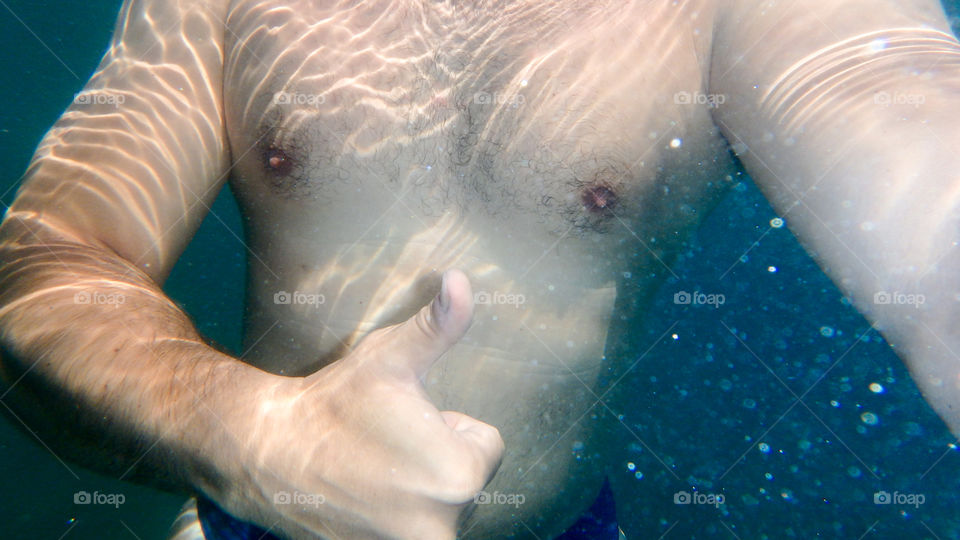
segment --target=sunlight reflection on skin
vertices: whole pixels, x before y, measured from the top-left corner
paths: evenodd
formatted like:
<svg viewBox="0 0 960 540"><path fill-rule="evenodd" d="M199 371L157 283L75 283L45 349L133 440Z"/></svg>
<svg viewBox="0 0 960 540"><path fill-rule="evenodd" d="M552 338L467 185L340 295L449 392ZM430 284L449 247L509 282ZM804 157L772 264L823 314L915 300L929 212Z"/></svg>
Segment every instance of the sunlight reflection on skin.
<svg viewBox="0 0 960 540"><path fill-rule="evenodd" d="M941 31L897 26L841 38L786 61L763 85L723 81L744 78L735 67L756 43L714 58L713 26L717 8L713 2L487 3L466 8L456 3L401 2L389 9L345 0L330 4L243 0L226 9L158 2L124 6L114 44L94 77L42 143L7 219L24 226L3 238L8 248L53 238L37 273L50 281L2 305L0 318L19 320L23 306L89 291L135 303L156 293L228 175L246 217L250 267L245 361L276 374L308 374L346 355L371 331L406 320L435 295L438 273L455 266L469 274L477 300L472 329L425 377L426 390L441 410L457 410L499 427L508 451L489 491L524 495L523 506L473 505L462 531L470 539L510 534L550 536L563 532L592 501L614 456L612 432L625 428L607 414L633 406L628 388L606 395L636 362L630 331L646 320L647 299L664 280L685 239L727 190L736 169L715 118L748 164L760 154L771 162L752 166L761 182L769 169L821 180L847 157L845 146L825 163L815 141L798 150L805 132L816 133L842 112L861 120L874 110L857 89L871 85L869 65L915 54L954 60L960 56L955 39ZM65 369L71 390L119 385L126 374L113 365L102 370ZM134 343L193 343L195 331L137 326ZM61 247L69 239L118 255L121 263L90 260ZM279 395L255 404L261 419L299 399ZM911 241L911 254L927 262L940 245L930 239ZM56 313L23 335L35 336L72 320ZM59 274L51 267L68 263L98 279ZM739 107L755 111L757 122L744 122L726 112ZM913 187L902 174L888 185L897 196ZM943 202L928 213L941 224L954 206ZM888 117L859 124L865 133L882 130ZM250 427L255 436L271 433L264 421ZM714 85L731 91L701 100ZM146 415L160 425L161 410ZM142 381L147 392L162 383Z"/></svg>

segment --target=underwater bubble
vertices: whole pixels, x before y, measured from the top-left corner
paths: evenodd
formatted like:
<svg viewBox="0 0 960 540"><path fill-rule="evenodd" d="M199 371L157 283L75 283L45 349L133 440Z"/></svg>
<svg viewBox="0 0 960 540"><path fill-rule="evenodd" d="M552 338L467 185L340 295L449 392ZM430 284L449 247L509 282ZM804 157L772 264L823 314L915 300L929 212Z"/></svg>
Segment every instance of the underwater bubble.
<svg viewBox="0 0 960 540"><path fill-rule="evenodd" d="M758 448L761 452L766 453L770 453L771 449L769 445L766 443L759 443Z"/></svg>
<svg viewBox="0 0 960 540"><path fill-rule="evenodd" d="M869 388L871 392L879 394L884 392L884 388L881 384L874 382L869 385Z"/></svg>
<svg viewBox="0 0 960 540"><path fill-rule="evenodd" d="M633 471L636 469L636 465L632 462L628 462L627 465L627 469L631 471Z"/></svg>
<svg viewBox="0 0 960 540"><path fill-rule="evenodd" d="M770 220L770 227L778 229L783 227L785 223L783 219L778 217Z"/></svg>
<svg viewBox="0 0 960 540"><path fill-rule="evenodd" d="M683 143L682 139L678 138L675 138L670 141L670 147L674 149L680 148L681 147Z"/></svg>
<svg viewBox="0 0 960 540"><path fill-rule="evenodd" d="M855 478L859 478L862 474L862 472L858 467L854 466L851 466L847 468L847 473L850 477Z"/></svg>
<svg viewBox="0 0 960 540"><path fill-rule="evenodd" d="M769 266L767 270L770 273L776 273L778 270L776 266Z"/></svg>
<svg viewBox="0 0 960 540"><path fill-rule="evenodd" d="M839 408L840 406L839 402L835 400L831 400L830 403L831 406L835 408Z"/></svg>
<svg viewBox="0 0 960 540"><path fill-rule="evenodd" d="M755 408L757 404L755 400L748 398L747 398L742 401L742 406L748 409L753 409Z"/></svg>
<svg viewBox="0 0 960 540"><path fill-rule="evenodd" d="M835 334L835 330L831 327L827 326L823 326L820 328L820 332L822 336L830 338L834 336Z"/></svg>
<svg viewBox="0 0 960 540"><path fill-rule="evenodd" d="M773 474L769 473L765 473L764 476L766 480L773 480Z"/></svg>
<svg viewBox="0 0 960 540"><path fill-rule="evenodd" d="M874 425L878 424L879 419L877 415L871 412L865 412L861 414L861 418L862 422L868 425Z"/></svg>
<svg viewBox="0 0 960 540"><path fill-rule="evenodd" d="M733 385L732 382L727 379L721 379L719 386L723 391L727 391L731 390Z"/></svg>
<svg viewBox="0 0 960 540"><path fill-rule="evenodd" d="M639 471L637 471L636 473L635 471L634 477L639 480L643 478L643 473Z"/></svg>

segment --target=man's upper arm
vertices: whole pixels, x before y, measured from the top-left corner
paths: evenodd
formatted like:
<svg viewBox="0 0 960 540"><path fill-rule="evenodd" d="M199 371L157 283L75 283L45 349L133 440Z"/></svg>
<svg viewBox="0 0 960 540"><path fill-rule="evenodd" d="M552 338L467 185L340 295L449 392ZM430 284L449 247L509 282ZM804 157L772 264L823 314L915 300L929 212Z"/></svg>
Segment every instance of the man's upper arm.
<svg viewBox="0 0 960 540"><path fill-rule="evenodd" d="M756 182L794 231L836 282L861 302L882 287L908 283L922 266L934 264L944 248L957 240L958 195L956 187L960 172L960 49L936 0L743 0L719 19L710 74L710 89L726 99L714 112L714 118Z"/></svg>
<svg viewBox="0 0 960 540"><path fill-rule="evenodd" d="M24 183L7 216L7 227L22 243L59 237L112 250L161 282L197 228L223 181L229 162L222 110L223 24L226 0L129 0L123 5L111 46L93 77L42 141L27 172Z"/></svg>
<svg viewBox="0 0 960 540"><path fill-rule="evenodd" d="M730 2L734 7L720 16L715 35L710 80L711 91L726 99L713 113L717 123L761 189L826 272L899 350L922 391L956 433L960 432L960 323L960 258L957 247L960 236L960 45L951 34L939 3L934 0L745 0ZM919 305L905 300L923 298Z"/></svg>
<svg viewBox="0 0 960 540"><path fill-rule="evenodd" d="M813 187L836 161L841 150L874 152L883 141L874 129L915 130L943 112L954 116L960 70L960 50L937 0L735 0L729 3L732 7L718 16L709 80L711 91L726 98L714 115L731 144L775 203L792 202L805 190ZM792 174L799 167L813 176Z"/></svg>

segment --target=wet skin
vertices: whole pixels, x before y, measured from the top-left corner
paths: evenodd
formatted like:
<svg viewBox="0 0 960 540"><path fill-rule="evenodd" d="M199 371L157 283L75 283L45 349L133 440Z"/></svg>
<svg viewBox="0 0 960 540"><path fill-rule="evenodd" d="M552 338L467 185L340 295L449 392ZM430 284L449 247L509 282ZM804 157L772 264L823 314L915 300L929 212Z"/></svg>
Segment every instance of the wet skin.
<svg viewBox="0 0 960 540"><path fill-rule="evenodd" d="M378 5L318 8L307 3L276 9L265 3L239 2L230 13L225 74L227 128L235 163L231 184L247 217L249 245L256 256L250 267L247 326L248 360L276 373L302 374L341 357L371 330L406 319L435 294L437 272L455 266L468 274L478 301L471 330L426 376L427 390L440 409L462 411L499 428L508 450L488 492L524 495L524 505L478 505L462 528L469 537L488 538L502 533L558 535L592 502L604 477L607 432L624 428L609 424L607 408L620 408L598 383L598 377L622 374L627 356L603 356L612 316L627 327L640 325L645 299L668 273L664 264L732 180L734 163L707 107L690 105L681 98L704 93L709 29L693 36L689 13L710 10L705 4L675 8L638 3L620 19L621 5L574 7L556 10L519 7L514 13L409 4L385 13ZM290 304L275 304L275 294L290 293ZM629 290L629 300L615 308L619 291ZM686 38L676 47L678 28ZM663 55L643 54L653 46Z"/></svg>
<svg viewBox="0 0 960 540"><path fill-rule="evenodd" d="M405 2L208 2L201 6L145 2L124 7L115 45L87 89L130 96L123 110L74 105L40 147L25 187L3 225L6 295L0 316L13 354L4 367L15 375L43 350L63 361L40 364L35 376L64 396L82 396L94 420L102 409L116 413L115 445L123 446L180 425L177 442L139 463L144 475L177 474L180 459L194 467L171 484L198 488L234 512L262 524L299 523L284 530L293 537L323 534L321 525L255 499L317 461L324 474L369 482L368 496L407 466L405 444L443 451L447 446L404 434L398 419L392 445L365 446L364 434L333 435L333 460L309 459L301 397L310 389L341 389L335 409L362 428L384 409L423 410L418 376L437 409L459 412L498 428L506 449L486 492L523 496L523 504L468 504L461 488L439 497L446 522L467 507L459 534L472 538L554 536L566 529L591 503L610 468L638 435L615 418L637 406L620 377L637 366L635 329L650 317L646 301L669 273L672 258L738 175L738 157L833 279L899 348L929 402L957 431L960 372L947 351L955 340L953 303L935 299L918 312L870 302L882 290L953 290L955 219L954 157L959 51L935 2L812 1L801 6L758 1L646 2L483 3ZM156 291L202 217L205 205L227 177L242 207L250 255L244 361L286 380L249 373L238 379L203 372L197 379L219 420L194 420L195 398L134 357L182 358L165 344L176 343L232 375L237 361L210 353ZM82 317L92 325L118 316L74 306L53 319L29 299L103 280L124 291L143 290L144 322L110 327L109 339L78 333L61 352L41 328L64 328ZM412 327L443 338L440 361L422 363L398 385L362 385L367 356L405 347L389 341ZM630 483L611 476L624 531L639 535L640 515ZM349 507L363 496L330 494L329 506L351 517L330 525L342 533L379 515ZM452 314L446 320L431 306L442 271L457 267ZM924 93L925 108L912 111L877 106L877 91ZM482 462L468 486L496 467L497 446L485 430ZM933 131L943 147L891 149ZM360 536L423 534L394 524ZM139 373L161 397L125 385ZM193 440L226 424L217 445ZM376 330L407 321L406 330L376 334ZM121 359L96 365L104 349ZM307 382L290 393L287 379Z"/></svg>

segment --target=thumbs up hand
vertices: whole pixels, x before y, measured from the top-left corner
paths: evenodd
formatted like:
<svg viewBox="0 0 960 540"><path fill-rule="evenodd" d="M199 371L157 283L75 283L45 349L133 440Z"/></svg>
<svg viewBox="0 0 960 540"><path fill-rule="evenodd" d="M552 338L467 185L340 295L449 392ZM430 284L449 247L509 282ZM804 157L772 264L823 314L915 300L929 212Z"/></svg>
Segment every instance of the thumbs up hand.
<svg viewBox="0 0 960 540"><path fill-rule="evenodd" d="M460 515L497 470L505 447L497 429L464 414L438 410L428 398L421 381L432 365L466 333L472 319L473 299L469 281L463 273L453 270L444 273L440 294L406 322L372 332L346 357L303 379L284 379L274 388L258 396L262 413L250 419L247 444L251 454L245 489L228 490L229 496L215 497L224 509L284 536L299 538L366 538L455 539Z"/></svg>

